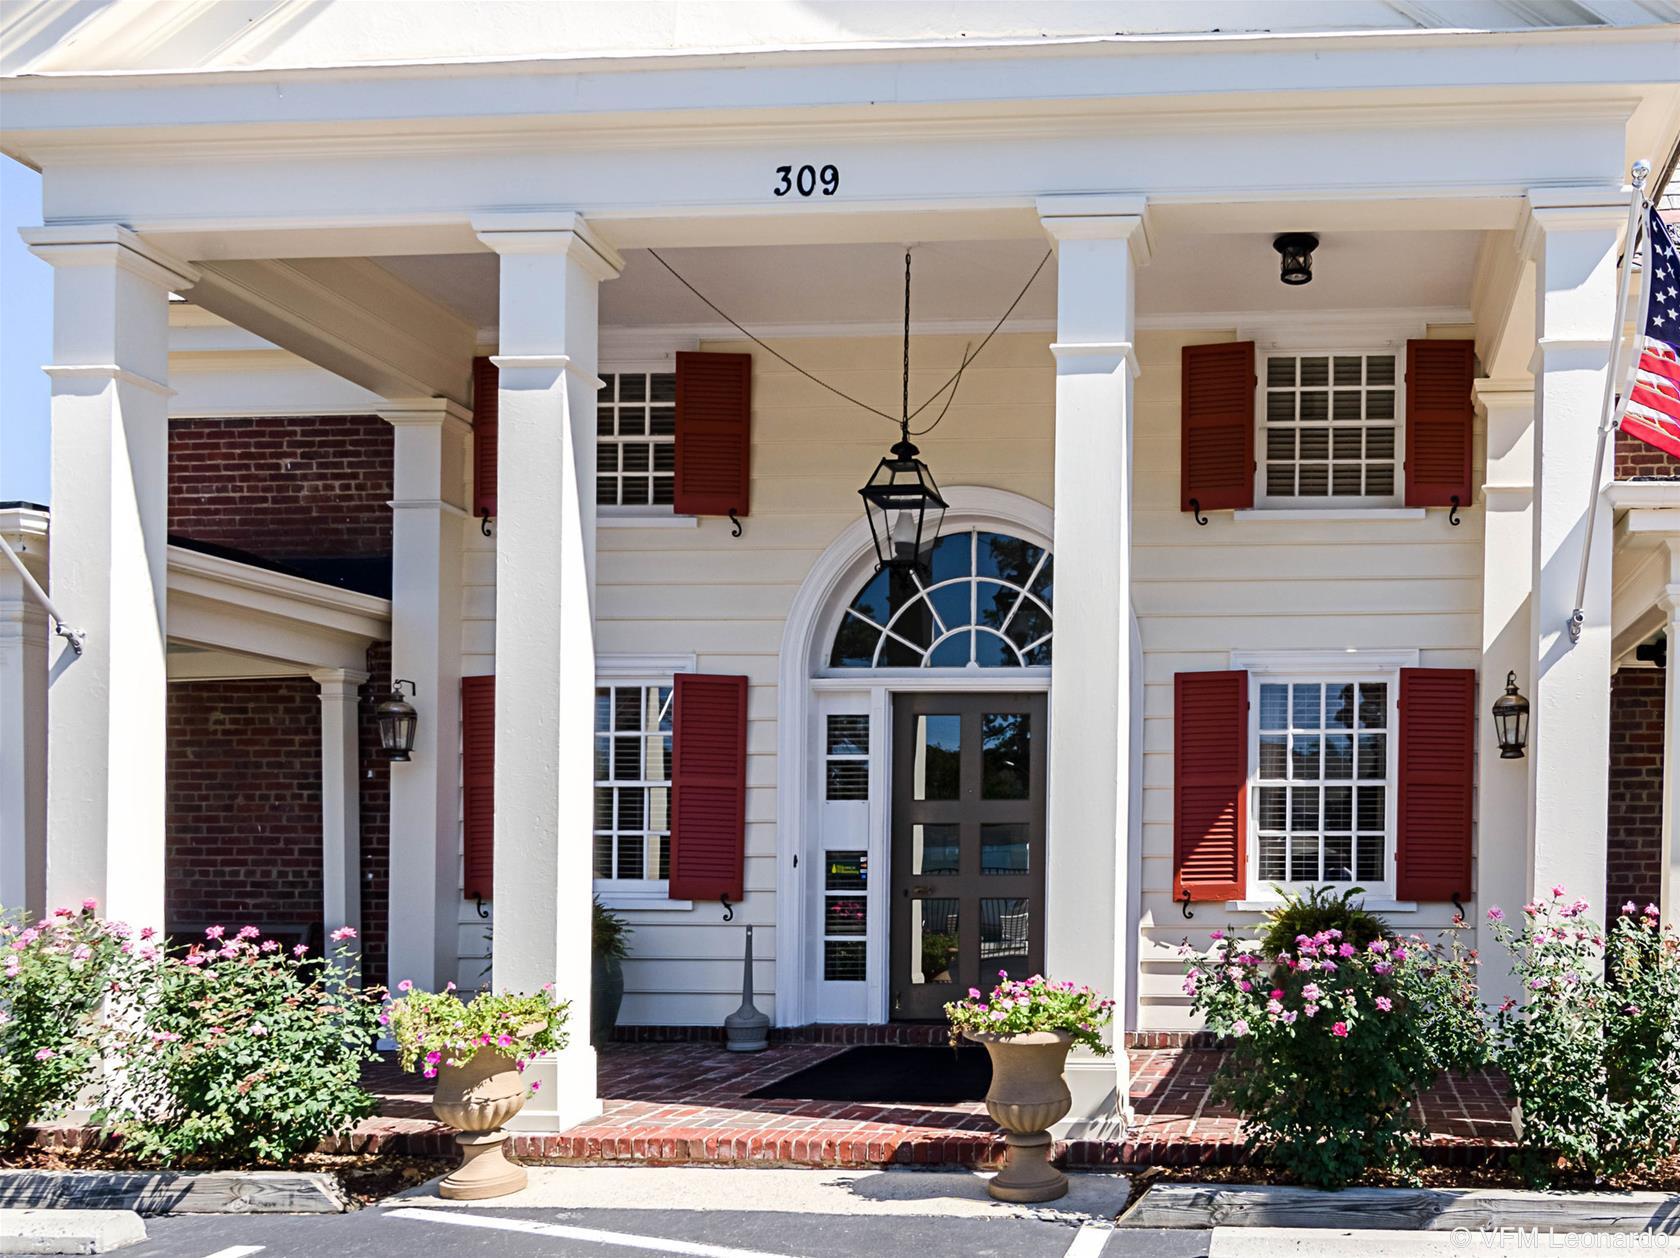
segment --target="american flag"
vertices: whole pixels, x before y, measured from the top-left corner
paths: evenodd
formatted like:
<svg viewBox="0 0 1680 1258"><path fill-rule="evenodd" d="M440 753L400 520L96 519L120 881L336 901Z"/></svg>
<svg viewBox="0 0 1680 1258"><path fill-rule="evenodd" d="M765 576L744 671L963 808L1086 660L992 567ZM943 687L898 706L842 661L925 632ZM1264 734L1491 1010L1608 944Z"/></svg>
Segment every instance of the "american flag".
<svg viewBox="0 0 1680 1258"><path fill-rule="evenodd" d="M1621 430L1670 454L1680 457L1680 252L1654 204L1648 208L1648 226L1644 278L1649 293L1644 326L1639 331L1637 368L1620 426Z"/></svg>

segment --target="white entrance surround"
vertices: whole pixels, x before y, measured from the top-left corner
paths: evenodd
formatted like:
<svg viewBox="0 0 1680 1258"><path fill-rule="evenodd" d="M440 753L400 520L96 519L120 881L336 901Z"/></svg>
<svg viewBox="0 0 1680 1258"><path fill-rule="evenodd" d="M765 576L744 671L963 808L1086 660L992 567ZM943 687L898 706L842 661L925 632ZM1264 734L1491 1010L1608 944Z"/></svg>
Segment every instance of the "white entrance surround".
<svg viewBox="0 0 1680 1258"><path fill-rule="evenodd" d="M894 691L967 691L1044 689L1049 683L1042 669L974 669L957 674L911 669L847 670L847 675L827 675L827 653L850 598L874 568L874 544L860 504L857 518L815 560L795 595L784 623L778 673L776 970L775 1005L778 1026L797 1026L820 1019L821 924L812 911L821 868L817 816L822 744L817 732L818 696L842 693L857 696L876 734L871 746L875 777L871 784L868 846L871 868L882 872L890 867L887 774L890 697ZM941 489L949 505L943 524L945 534L971 527L995 527L1049 549L1054 521L1049 507L1023 496L988 487L952 486ZM882 1022L888 1019L886 971L887 878L876 876L868 886L869 966L866 1000L856 1014L857 1021ZM1047 940L1057 930L1056 918L1046 915ZM1053 831L1046 841L1052 864L1056 858Z"/></svg>
<svg viewBox="0 0 1680 1258"><path fill-rule="evenodd" d="M58 521L49 557L50 589L86 635L81 656L64 641L49 649L47 903L56 907L94 900L101 911L137 927L164 927L165 705L168 295L196 280L194 268L142 241L124 227L108 223L34 228L22 233L34 253L54 266L52 398L52 497Z"/></svg>
<svg viewBox="0 0 1680 1258"><path fill-rule="evenodd" d="M361 932L360 892L359 723L360 686L369 679L366 672L343 669L317 669L309 674L320 686L322 754L322 806L323 850L322 887L323 947L330 955L332 934L342 926ZM392 916L393 926L401 915Z"/></svg>
<svg viewBox="0 0 1680 1258"><path fill-rule="evenodd" d="M500 256L498 504L496 559L496 718L494 864L498 871L492 984L497 991L533 992L549 984L571 1005L569 1042L562 1052L534 1061L526 1073L542 1088L514 1122L526 1130L560 1130L599 1113L595 1054L588 1037L590 1019L594 653L595 459L599 283L618 275L623 261L573 213L495 215L474 220L480 240Z"/></svg>
<svg viewBox="0 0 1680 1258"><path fill-rule="evenodd" d="M0 909L26 909L33 918L45 912L47 655L49 632L47 615L11 564L0 559ZM0 532L39 584L47 579L47 512L31 506L0 507Z"/></svg>

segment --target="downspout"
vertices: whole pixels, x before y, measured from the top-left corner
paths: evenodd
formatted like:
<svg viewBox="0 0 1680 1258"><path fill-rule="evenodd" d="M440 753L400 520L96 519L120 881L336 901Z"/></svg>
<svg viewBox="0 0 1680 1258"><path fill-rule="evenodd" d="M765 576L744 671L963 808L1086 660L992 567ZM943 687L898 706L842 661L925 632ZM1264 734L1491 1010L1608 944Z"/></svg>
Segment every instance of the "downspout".
<svg viewBox="0 0 1680 1258"><path fill-rule="evenodd" d="M54 623L54 632L67 640L74 654L79 656L83 653L86 633L69 627L51 599L28 570L9 542L0 535L0 548L20 576L25 588L47 613Z"/></svg>

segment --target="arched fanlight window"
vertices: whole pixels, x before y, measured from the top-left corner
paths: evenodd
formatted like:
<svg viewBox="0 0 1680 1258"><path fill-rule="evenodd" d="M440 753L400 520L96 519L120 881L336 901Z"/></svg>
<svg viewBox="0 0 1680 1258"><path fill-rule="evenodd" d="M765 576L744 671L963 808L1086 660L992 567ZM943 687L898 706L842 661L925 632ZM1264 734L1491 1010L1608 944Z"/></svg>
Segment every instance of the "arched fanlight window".
<svg viewBox="0 0 1680 1258"><path fill-rule="evenodd" d="M926 571L884 569L872 575L851 602L838 627L828 662L831 668L1008 668L1051 664L1052 599L1052 557L1047 550L1028 541L996 532L974 529L942 535L934 545Z"/></svg>

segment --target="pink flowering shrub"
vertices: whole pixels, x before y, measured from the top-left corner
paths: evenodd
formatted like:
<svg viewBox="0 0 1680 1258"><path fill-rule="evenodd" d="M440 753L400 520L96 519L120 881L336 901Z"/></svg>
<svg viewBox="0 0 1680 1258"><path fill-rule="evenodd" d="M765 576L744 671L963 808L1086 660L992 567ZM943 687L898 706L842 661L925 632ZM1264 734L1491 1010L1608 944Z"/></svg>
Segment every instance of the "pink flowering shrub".
<svg viewBox="0 0 1680 1258"><path fill-rule="evenodd" d="M1236 943L1217 931L1210 954L1189 957L1184 989L1210 1029L1229 1039L1213 1088L1217 1097L1230 1102L1242 1117L1248 1147L1309 1185L1335 1188L1355 1180L1369 1168L1394 1169L1404 1165L1422 1128L1415 1098L1444 1069L1479 1065L1483 1040L1472 970L1474 957L1439 951L1418 938L1376 938L1359 947L1333 928L1297 937L1293 947L1262 956L1259 943Z"/></svg>
<svg viewBox="0 0 1680 1258"><path fill-rule="evenodd" d="M348 1132L358 1120L374 1112L376 1102L359 1085L362 1063L373 1061L382 991L362 988L344 940L355 934L347 929L334 934L340 946L332 958L310 958L301 946L288 950L250 925L232 933L214 925L203 940L155 967L136 996L112 1012L110 1023L111 1086L103 1116L123 1133L124 1148L143 1159L169 1164L190 1158L223 1162L283 1163L330 1137Z"/></svg>
<svg viewBox="0 0 1680 1258"><path fill-rule="evenodd" d="M0 920L0 1145L18 1145L31 1124L54 1118L71 1105L92 1076L100 1057L105 997L129 986L157 954L148 930L135 935L124 924L98 918L91 900L78 911L63 907L39 921Z"/></svg>
<svg viewBox="0 0 1680 1258"><path fill-rule="evenodd" d="M1547 1183L1562 1168L1583 1171L1601 1180L1670 1155L1680 1137L1680 938L1660 928L1655 904L1640 911L1630 901L1607 933L1587 916L1588 902L1568 899L1560 885L1547 900L1526 904L1515 926L1497 908L1488 910L1497 936L1511 954L1524 999L1506 1001L1494 1014L1493 1059L1508 1077L1512 1098L1521 1104L1521 1169L1533 1183Z"/></svg>
<svg viewBox="0 0 1680 1258"><path fill-rule="evenodd" d="M1103 998L1087 986L1077 986L1071 982L1053 982L1037 974L1025 980L1010 980L1005 971L998 971L999 983L989 995L971 987L966 998L945 1005L953 1044L959 1043L965 1034L1012 1035L1043 1031L1068 1032L1075 1044L1101 1056L1112 1053L1112 1047L1104 1042L1101 1031L1112 1022L1114 1001Z"/></svg>
<svg viewBox="0 0 1680 1258"><path fill-rule="evenodd" d="M530 995L480 993L469 1002L460 1001L451 982L441 994L416 990L406 979L397 986L401 994L379 1018L389 1026L404 1070L420 1070L425 1078L435 1079L441 1067L466 1065L480 1050L495 1051L513 1059L521 1071L534 1056L563 1048L568 1040L565 1025L570 1009L569 1002L556 999L550 985Z"/></svg>

